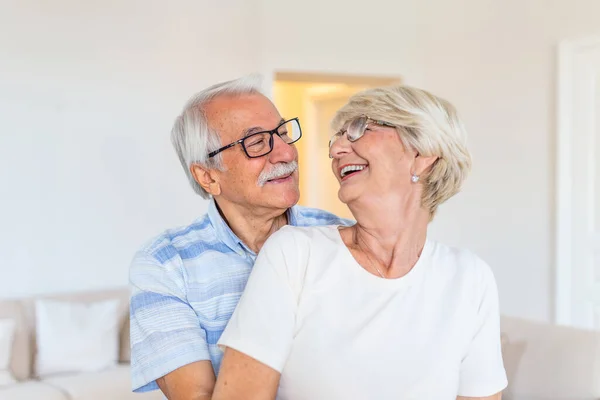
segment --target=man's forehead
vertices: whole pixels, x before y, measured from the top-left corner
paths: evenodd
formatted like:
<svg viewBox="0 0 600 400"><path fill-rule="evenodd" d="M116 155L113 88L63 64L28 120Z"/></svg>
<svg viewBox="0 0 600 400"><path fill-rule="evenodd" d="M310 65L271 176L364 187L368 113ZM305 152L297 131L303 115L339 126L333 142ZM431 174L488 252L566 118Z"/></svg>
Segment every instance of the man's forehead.
<svg viewBox="0 0 600 400"><path fill-rule="evenodd" d="M242 136L247 136L251 134L263 131L269 131L274 129L279 125L285 121L286 120L282 117L276 122L277 123L272 126L267 126L259 125L248 127L250 128L243 129L242 134Z"/></svg>
<svg viewBox="0 0 600 400"><path fill-rule="evenodd" d="M238 135L251 130L254 132L262 130L270 130L275 128L282 118L278 111L271 101L263 95L256 94L254 95L228 96L222 96L211 101L205 108L205 112L212 128L219 130L222 134L226 132L230 135Z"/></svg>

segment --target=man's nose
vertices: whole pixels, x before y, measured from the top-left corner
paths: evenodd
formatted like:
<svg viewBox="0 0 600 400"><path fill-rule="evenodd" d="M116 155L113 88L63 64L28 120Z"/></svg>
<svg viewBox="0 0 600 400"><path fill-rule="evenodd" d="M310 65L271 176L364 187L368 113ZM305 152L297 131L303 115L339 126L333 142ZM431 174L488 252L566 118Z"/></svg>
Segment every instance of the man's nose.
<svg viewBox="0 0 600 400"><path fill-rule="evenodd" d="M274 164L280 162L290 162L296 160L297 156L297 152L296 147L287 143L280 137L276 134L274 134L272 139L273 141L273 149L270 154L270 162Z"/></svg>

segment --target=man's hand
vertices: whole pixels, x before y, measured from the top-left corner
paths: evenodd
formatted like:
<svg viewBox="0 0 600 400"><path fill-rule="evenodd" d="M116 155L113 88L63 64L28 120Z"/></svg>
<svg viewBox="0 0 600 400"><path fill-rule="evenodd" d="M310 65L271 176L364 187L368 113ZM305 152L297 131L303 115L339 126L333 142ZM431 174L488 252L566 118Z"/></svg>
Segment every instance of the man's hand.
<svg viewBox="0 0 600 400"><path fill-rule="evenodd" d="M210 361L198 361L179 368L161 378L157 379L157 384L168 400L210 400L212 395L215 383L215 375Z"/></svg>

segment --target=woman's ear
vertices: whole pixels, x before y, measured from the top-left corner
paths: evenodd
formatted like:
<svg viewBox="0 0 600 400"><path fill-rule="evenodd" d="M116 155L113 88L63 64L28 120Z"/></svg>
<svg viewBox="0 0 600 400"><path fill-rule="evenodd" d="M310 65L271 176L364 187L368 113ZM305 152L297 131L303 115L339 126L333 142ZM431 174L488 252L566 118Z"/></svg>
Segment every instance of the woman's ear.
<svg viewBox="0 0 600 400"><path fill-rule="evenodd" d="M437 156L426 156L420 155L417 151L414 161L413 173L419 176L424 174L429 171L432 166L439 157Z"/></svg>
<svg viewBox="0 0 600 400"><path fill-rule="evenodd" d="M192 164L190 167L190 171L196 182L206 191L214 197L220 195L221 191L220 185L218 177L214 170L205 167L199 164Z"/></svg>

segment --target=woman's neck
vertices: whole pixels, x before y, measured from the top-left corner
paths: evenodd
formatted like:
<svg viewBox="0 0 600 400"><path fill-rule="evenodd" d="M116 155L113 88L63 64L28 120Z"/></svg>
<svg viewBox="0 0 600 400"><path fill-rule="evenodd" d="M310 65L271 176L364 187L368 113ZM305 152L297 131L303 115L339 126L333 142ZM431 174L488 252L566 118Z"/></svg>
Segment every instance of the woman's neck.
<svg viewBox="0 0 600 400"><path fill-rule="evenodd" d="M410 198L391 197L387 199L377 199L376 204L367 202L348 204L357 222L349 231L343 241L352 249L366 256L366 263L373 264L373 269L389 278L396 278L406 275L416 263L419 258L427 237L427 228L430 217L428 211L422 208L420 196L414 196Z"/></svg>

